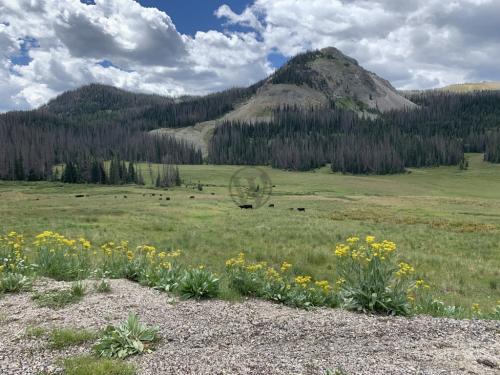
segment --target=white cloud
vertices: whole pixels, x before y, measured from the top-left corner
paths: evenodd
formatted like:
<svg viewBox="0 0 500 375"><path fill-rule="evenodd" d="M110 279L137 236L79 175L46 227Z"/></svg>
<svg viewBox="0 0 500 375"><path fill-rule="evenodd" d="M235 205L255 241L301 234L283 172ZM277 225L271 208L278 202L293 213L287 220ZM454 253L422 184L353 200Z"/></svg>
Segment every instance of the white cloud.
<svg viewBox="0 0 500 375"><path fill-rule="evenodd" d="M168 15L156 8L146 8L132 0L96 0L94 5L83 4L75 0L2 0L0 7L0 110L33 108L43 104L58 93L92 82L98 82L118 86L126 89L168 95L201 94L238 85L247 85L267 75L272 71L266 59L266 48L256 40L256 34L221 33L216 31L198 32L194 38L179 33ZM21 53L21 41L28 37L36 40L38 47L30 49L28 53L31 60L28 65L15 65L10 62L11 58ZM109 61L114 65L105 68L98 63L104 60Z"/></svg>
<svg viewBox="0 0 500 375"><path fill-rule="evenodd" d="M201 94L234 86L251 84L273 71L267 59L268 54L275 51L289 57L306 50L334 46L355 58L364 66L384 77L400 88L425 88L463 81L500 79L500 29L497 24L500 17L500 2L496 0L456 0L449 2L438 0L418 0L407 2L396 0L256 0L238 15L226 4L214 12L230 30L223 33L216 31L199 32L192 37L179 33L168 15L157 9L144 7L133 0L96 0L94 5L83 4L76 0L0 0L0 111L31 108L41 105L58 93L92 82L100 82L132 90L168 95ZM29 65L14 65L11 58L26 53L21 43L27 38L33 38L38 44L28 49ZM105 68L99 64L102 60L111 61L113 65Z"/></svg>
<svg viewBox="0 0 500 375"><path fill-rule="evenodd" d="M362 65L388 79L400 88L424 88L471 80L500 80L500 66L497 62L500 58L500 2L496 0L456 0L449 2L438 0L420 0L408 2L397 0L258 0L241 14L236 14L227 7L220 8L217 14L230 22L249 26L257 22L256 30L269 50L274 48L286 56L292 56L302 51L330 46L335 46L358 60Z"/></svg>

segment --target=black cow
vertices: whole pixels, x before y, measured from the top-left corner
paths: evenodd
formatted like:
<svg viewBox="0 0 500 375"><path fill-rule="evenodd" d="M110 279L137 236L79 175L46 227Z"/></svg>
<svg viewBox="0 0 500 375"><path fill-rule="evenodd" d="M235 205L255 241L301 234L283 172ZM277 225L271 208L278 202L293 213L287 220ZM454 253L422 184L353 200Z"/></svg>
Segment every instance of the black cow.
<svg viewBox="0 0 500 375"><path fill-rule="evenodd" d="M268 208L269 206L269 208L273 208L276 206L273 204L269 204Z"/></svg>
<svg viewBox="0 0 500 375"><path fill-rule="evenodd" d="M243 205L239 205L240 209L253 209L253 205L249 204L245 204Z"/></svg>
<svg viewBox="0 0 500 375"><path fill-rule="evenodd" d="M170 199L170 197L165 197L167 198L165 199L169 201Z"/></svg>
<svg viewBox="0 0 500 375"><path fill-rule="evenodd" d="M297 208L298 211L305 212L305 208Z"/></svg>
<svg viewBox="0 0 500 375"><path fill-rule="evenodd" d="M82 198L86 196L83 194L79 194L74 196L77 198Z"/></svg>
<svg viewBox="0 0 500 375"><path fill-rule="evenodd" d="M195 196L190 196L190 199L195 199Z"/></svg>

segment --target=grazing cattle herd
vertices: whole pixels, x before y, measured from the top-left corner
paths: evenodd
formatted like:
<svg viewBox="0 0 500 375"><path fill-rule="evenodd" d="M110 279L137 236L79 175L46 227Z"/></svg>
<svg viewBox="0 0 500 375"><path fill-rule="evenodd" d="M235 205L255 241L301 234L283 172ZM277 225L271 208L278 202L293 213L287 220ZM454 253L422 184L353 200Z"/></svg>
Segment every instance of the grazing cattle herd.
<svg viewBox="0 0 500 375"><path fill-rule="evenodd" d="M243 210L254 209L254 206L251 204L242 204L244 205L239 205L238 207ZM297 207L299 208L287 208L291 211L297 210L297 211L301 212L305 212L307 208L301 207ZM165 198L163 198L163 194L152 193L148 194L152 197L154 197L159 196L159 200L161 201ZM75 196L76 198L80 198L89 197L89 195L83 194L76 194ZM268 208L275 208L275 205L276 204L272 203L268 205ZM165 197L166 202L167 201L171 201L171 197ZM195 196L191 195L188 199L195 199ZM145 197L148 195L144 192L141 196ZM127 195L123 195L123 199L127 199L128 197ZM215 193L211 191L210 195L215 195ZM118 198L115 194L114 199ZM39 198L35 199L39 201Z"/></svg>

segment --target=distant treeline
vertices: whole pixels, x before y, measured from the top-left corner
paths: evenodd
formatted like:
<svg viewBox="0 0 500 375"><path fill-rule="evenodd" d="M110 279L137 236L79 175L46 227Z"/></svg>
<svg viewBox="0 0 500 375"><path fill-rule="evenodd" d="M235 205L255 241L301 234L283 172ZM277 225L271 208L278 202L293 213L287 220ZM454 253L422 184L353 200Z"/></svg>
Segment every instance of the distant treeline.
<svg viewBox="0 0 500 375"><path fill-rule="evenodd" d="M70 161L61 167L57 167L52 175L52 180L58 180L65 183L81 183L104 184L116 185L125 184L133 184L144 185L145 183L141 169L136 169L134 162L126 162L116 157L110 161L108 167L103 160L91 159L84 159L78 163ZM149 179L154 182L156 187L163 187L180 186L182 182L179 170L177 166L163 164L160 168L158 165L155 175L152 165L148 162L148 169Z"/></svg>
<svg viewBox="0 0 500 375"><path fill-rule="evenodd" d="M65 183L80 183L109 184L114 185L134 183L135 184L144 185L144 181L141 170L136 170L133 162L126 163L115 156L111 161L108 168L106 168L104 161L95 159L82 159L79 163L71 161L62 166L60 174L57 167L52 177L55 180L59 180Z"/></svg>
<svg viewBox="0 0 500 375"><path fill-rule="evenodd" d="M275 111L272 123L245 124L241 123L227 123L216 129L209 148L209 161L216 164L236 164L267 165L284 169L307 170L331 163L332 170L347 173L382 174L403 172L406 167L417 167L461 164L464 159L464 152L484 152L486 161L500 162L500 94L491 92L462 95L442 93L426 93L409 98L421 106L418 110L394 111L380 115L376 118L362 118L352 112L333 108L304 110L294 107L285 107Z"/></svg>
<svg viewBox="0 0 500 375"><path fill-rule="evenodd" d="M201 151L190 144L165 136L151 136L147 131L163 127L176 127L192 125L198 122L214 119L231 110L236 103L252 95L261 83L244 89L232 89L203 97L187 97L179 99L166 98L154 95L134 94L108 86L98 85L91 85L65 93L39 109L25 112L11 112L0 115L0 179L50 179L54 165L71 163L81 166L87 165L90 160L110 160L117 156L129 161L177 164L199 164L203 162Z"/></svg>

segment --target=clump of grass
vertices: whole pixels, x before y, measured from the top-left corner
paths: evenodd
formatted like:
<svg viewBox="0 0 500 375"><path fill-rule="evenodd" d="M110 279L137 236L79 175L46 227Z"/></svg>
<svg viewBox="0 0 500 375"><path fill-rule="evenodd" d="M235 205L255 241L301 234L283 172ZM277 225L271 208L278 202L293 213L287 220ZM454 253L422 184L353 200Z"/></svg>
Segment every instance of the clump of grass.
<svg viewBox="0 0 500 375"><path fill-rule="evenodd" d="M65 328L55 328L50 333L50 347L54 349L61 349L69 346L73 346L77 345L97 339L98 335L96 332L91 331L83 329Z"/></svg>
<svg viewBox="0 0 500 375"><path fill-rule="evenodd" d="M94 286L95 290L99 293L109 293L111 292L111 288L110 283L103 279L100 280L100 281L94 284Z"/></svg>
<svg viewBox="0 0 500 375"><path fill-rule="evenodd" d="M193 298L197 299L208 298L213 298L219 295L219 279L211 272L203 268L196 268L185 271L185 273L179 284L178 292L185 298Z"/></svg>
<svg viewBox="0 0 500 375"><path fill-rule="evenodd" d="M104 358L97 358L89 356L85 356L81 357L77 357L64 359L62 362L62 366L64 369L64 375L135 375L136 371L135 367L122 361Z"/></svg>
<svg viewBox="0 0 500 375"><path fill-rule="evenodd" d="M84 284L80 282L77 282L72 285L70 289L54 290L44 293L36 293L31 297L37 303L39 307L48 307L53 309L57 309L62 308L70 304L73 304L78 302L82 299L85 294L85 289Z"/></svg>
<svg viewBox="0 0 500 375"><path fill-rule="evenodd" d="M32 280L28 277L21 274L15 273L0 273L0 293L17 293L30 290L32 285Z"/></svg>
<svg viewBox="0 0 500 375"><path fill-rule="evenodd" d="M31 327L27 327L25 331L25 335L26 337L39 338L45 335L46 331L43 327L33 326L29 326Z"/></svg>
<svg viewBox="0 0 500 375"><path fill-rule="evenodd" d="M149 327L141 323L137 315L133 313L130 313L127 320L117 327L113 326L108 326L105 330L102 336L98 342L93 348L94 352L100 357L117 358L122 359L132 355L150 352L152 343L158 340L158 327Z"/></svg>
<svg viewBox="0 0 500 375"><path fill-rule="evenodd" d="M83 282L79 281L72 283L70 291L76 297L82 297L85 295L86 289L85 285Z"/></svg>

